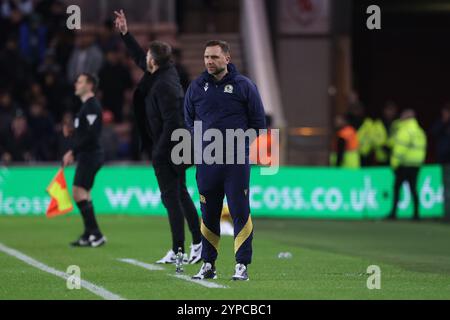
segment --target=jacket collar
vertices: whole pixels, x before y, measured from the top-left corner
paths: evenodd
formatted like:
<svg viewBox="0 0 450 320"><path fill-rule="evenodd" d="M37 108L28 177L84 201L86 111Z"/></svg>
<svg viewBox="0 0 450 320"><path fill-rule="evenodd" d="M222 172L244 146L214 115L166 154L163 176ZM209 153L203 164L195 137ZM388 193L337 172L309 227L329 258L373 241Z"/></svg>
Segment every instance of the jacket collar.
<svg viewBox="0 0 450 320"><path fill-rule="evenodd" d="M158 77L159 75L164 73L164 72L173 68L173 64L172 63L168 63L167 65L161 66L153 73L148 72L150 75L152 79L154 79Z"/></svg>
<svg viewBox="0 0 450 320"><path fill-rule="evenodd" d="M410 119L406 119L401 121L401 125L406 126L418 126L418 123L416 118L408 118Z"/></svg>
<svg viewBox="0 0 450 320"><path fill-rule="evenodd" d="M169 74L174 73L178 78L178 76L172 63L170 63L166 65L159 68L153 73L151 73L147 70L144 75L139 84L139 89L146 94L152 87L157 80L165 74Z"/></svg>

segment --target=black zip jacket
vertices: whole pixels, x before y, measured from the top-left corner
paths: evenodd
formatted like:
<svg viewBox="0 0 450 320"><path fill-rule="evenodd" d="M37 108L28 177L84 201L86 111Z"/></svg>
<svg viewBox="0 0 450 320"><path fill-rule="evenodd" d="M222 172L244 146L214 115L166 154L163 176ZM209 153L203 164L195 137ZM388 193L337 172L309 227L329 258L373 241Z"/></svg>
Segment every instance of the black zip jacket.
<svg viewBox="0 0 450 320"><path fill-rule="evenodd" d="M171 142L171 135L173 131L179 128L184 128L183 115L183 110L184 94L177 71L172 64L160 66L158 70L152 74L147 70L146 57L146 53L129 32L122 37L132 57L137 65L144 71L144 75L138 84L133 97L133 110L135 117L137 127L140 135L143 148L150 152L153 164L157 165L172 164L170 157L171 151L176 142Z"/></svg>

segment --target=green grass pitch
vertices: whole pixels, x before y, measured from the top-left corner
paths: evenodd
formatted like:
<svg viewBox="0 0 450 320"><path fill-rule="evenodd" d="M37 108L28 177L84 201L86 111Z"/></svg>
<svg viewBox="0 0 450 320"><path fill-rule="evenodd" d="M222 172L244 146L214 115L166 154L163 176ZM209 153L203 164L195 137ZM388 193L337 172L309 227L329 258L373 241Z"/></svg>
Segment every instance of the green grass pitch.
<svg viewBox="0 0 450 320"><path fill-rule="evenodd" d="M63 271L70 265L79 265L83 279L102 287L126 299L404 299L450 299L450 225L431 222L416 223L410 222L348 222L254 219L255 232L254 241L254 260L249 268L250 282L230 282L234 267L232 237L222 237L217 268L219 279L215 281L227 288L209 288L171 276L175 271L174 266L164 266L165 270L152 271L118 261L121 257L133 259L152 264L169 249L170 237L168 222L165 217L99 216L99 222L109 241L106 246L97 249L85 248L75 249L69 248L68 243L80 234L81 222L77 215L69 215L48 220L43 217L0 217L0 243L19 251L51 267ZM67 289L65 280L39 270L7 254L0 252L0 299L101 299L86 289L72 290ZM366 270L369 265L378 265L381 269L381 290L368 290L366 284L368 276ZM199 265L189 266L184 267L186 276L198 272ZM292 252L292 259L278 259L279 252ZM186 232L188 245L191 236Z"/></svg>

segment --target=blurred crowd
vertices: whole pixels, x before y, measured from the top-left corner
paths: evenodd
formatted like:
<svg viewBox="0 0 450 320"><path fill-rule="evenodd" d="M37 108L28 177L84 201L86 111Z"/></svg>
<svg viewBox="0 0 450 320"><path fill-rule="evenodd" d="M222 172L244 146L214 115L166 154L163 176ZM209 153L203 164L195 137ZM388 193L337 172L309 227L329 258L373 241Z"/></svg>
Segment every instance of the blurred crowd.
<svg viewBox="0 0 450 320"><path fill-rule="evenodd" d="M140 152L131 111L132 90L140 76L140 70L135 67L111 21L106 21L92 33L70 31L66 26L66 6L61 0L0 0L0 165L15 162L58 161L71 145L70 133L73 129L73 119L80 106L80 100L74 96L73 85L77 75L83 72L95 73L100 81L98 94L104 110L103 119L103 142L107 161L124 160L140 160L144 155ZM189 76L185 68L179 63L180 51L174 48L174 59L184 87L189 85Z"/></svg>
<svg viewBox="0 0 450 320"><path fill-rule="evenodd" d="M347 113L336 115L334 124L335 128L335 134L332 140L332 152L330 161L331 165L336 166L354 168L380 165L385 167L393 164L393 151L404 143L398 139L398 134L407 122L415 121L417 130L423 131L425 140L421 148L424 155L433 162L441 164L450 164L450 102L442 106L440 115L429 128L422 128L414 110L402 109L393 101L387 101L383 107L378 118L367 114L364 106L356 92L352 92L349 98L349 103ZM413 141L405 145L406 149L411 149L415 147ZM409 135L414 136L415 132L409 127L406 131Z"/></svg>
<svg viewBox="0 0 450 320"><path fill-rule="evenodd" d="M147 157L140 151L131 109L133 88L141 76L141 71L135 67L111 21L106 21L92 32L77 33L66 28L66 6L61 0L0 0L0 165L16 162L59 161L71 145L70 133L73 129L73 119L80 106L80 101L73 95L73 84L78 73L87 72L98 75L100 82L98 96L103 106L103 143L107 161L138 160ZM388 165L392 148L393 131L400 116L399 108L393 101L387 101L380 118L368 117L358 96L355 92L351 96L347 114L338 116L336 120L337 131L349 126L355 130L355 134L348 130L340 132L348 137L334 140L334 158L331 162L341 166L345 155L357 148L359 165ZM433 142L431 159L439 163L450 163L450 103L443 107L441 116L432 127L424 129ZM185 90L189 84L190 76L180 63L181 51L175 48L173 58Z"/></svg>

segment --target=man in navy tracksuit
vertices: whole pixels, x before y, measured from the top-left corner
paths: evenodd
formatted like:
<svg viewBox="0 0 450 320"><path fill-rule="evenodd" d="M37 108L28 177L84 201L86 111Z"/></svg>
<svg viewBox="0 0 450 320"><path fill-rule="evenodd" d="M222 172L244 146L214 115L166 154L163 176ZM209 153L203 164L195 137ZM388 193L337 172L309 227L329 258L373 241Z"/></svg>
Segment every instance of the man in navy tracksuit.
<svg viewBox="0 0 450 320"><path fill-rule="evenodd" d="M225 129L265 129L265 111L259 94L254 82L239 74L234 65L230 63L230 49L228 44L223 41L214 40L207 42L204 55L206 70L201 76L192 82L185 96L185 118L188 129L193 133L195 120L201 122L203 132L209 129L217 129L222 132L226 143L225 134ZM236 266L233 280L248 280L247 265L251 263L252 251L253 226L250 215L249 192L250 168L248 157L248 146L250 142L247 139L246 143L244 163L227 164L225 151L222 164L208 164L204 161L197 165L197 181L200 197L202 216L202 258L204 262L198 274L192 278L199 279L213 279L217 278L214 264L217 257L220 233L220 220L224 197L226 194L228 206L233 220L234 227ZM209 142L202 142L202 152ZM232 158L237 159L237 155L233 153ZM232 151L236 154L236 148Z"/></svg>

